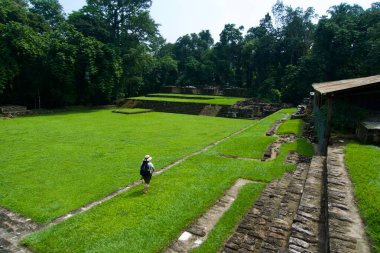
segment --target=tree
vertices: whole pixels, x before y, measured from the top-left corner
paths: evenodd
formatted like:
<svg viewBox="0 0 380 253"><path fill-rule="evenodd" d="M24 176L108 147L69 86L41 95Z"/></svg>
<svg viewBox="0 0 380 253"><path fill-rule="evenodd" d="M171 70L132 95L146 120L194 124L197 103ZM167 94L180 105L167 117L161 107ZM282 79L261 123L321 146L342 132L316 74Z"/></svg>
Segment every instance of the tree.
<svg viewBox="0 0 380 253"><path fill-rule="evenodd" d="M245 38L244 46L245 60L245 66L247 74L247 87L253 96L259 98L265 98L267 93L269 93L271 89L274 89L276 73L276 68L278 64L277 58L277 49L276 32L273 26L271 16L268 14L260 21L260 25L249 29Z"/></svg>
<svg viewBox="0 0 380 253"><path fill-rule="evenodd" d="M56 0L29 0L32 6L30 9L31 12L39 15L45 18L45 19L50 25L50 26L54 28L65 20L63 12L63 8L60 3Z"/></svg>
<svg viewBox="0 0 380 253"><path fill-rule="evenodd" d="M173 51L175 58L178 62L178 66L179 76L177 83L181 85L203 85L213 83L214 77L214 69L213 62L209 59L212 57L211 53L212 47L214 42L210 33L208 30L204 30L197 34L194 33L180 37L174 45Z"/></svg>
<svg viewBox="0 0 380 253"><path fill-rule="evenodd" d="M217 78L216 82L223 85L230 86L243 86L242 80L241 57L241 49L243 38L242 32L245 28L241 26L236 29L235 24L227 24L224 28L220 35L220 42L216 43L215 47L216 67L216 74Z"/></svg>

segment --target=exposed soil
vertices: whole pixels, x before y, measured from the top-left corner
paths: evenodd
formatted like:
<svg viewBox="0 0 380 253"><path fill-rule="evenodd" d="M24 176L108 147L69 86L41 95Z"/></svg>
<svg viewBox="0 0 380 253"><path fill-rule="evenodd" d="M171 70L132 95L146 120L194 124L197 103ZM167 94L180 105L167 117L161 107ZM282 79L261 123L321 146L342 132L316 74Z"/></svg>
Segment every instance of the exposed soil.
<svg viewBox="0 0 380 253"><path fill-rule="evenodd" d="M294 142L296 139L296 135L292 134L288 134L284 135L281 135L276 141L269 145L264 154L261 160L263 161L267 161L274 160L278 155L282 144L287 143Z"/></svg>

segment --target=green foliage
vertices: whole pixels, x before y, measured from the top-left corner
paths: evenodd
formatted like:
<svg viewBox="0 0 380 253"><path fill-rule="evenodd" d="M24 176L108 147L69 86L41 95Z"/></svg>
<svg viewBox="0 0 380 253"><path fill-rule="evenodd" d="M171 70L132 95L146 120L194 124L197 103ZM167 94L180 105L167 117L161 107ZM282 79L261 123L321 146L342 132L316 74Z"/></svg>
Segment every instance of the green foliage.
<svg viewBox="0 0 380 253"><path fill-rule="evenodd" d="M163 85L217 86L246 88L251 96L265 101L298 103L312 90L311 83L366 76L378 74L380 69L380 41L379 37L380 17L379 4L375 3L367 11L357 5L342 4L329 8L329 16L322 16L316 25L312 22L315 17L314 8L302 9L284 5L280 0L272 7L272 14L267 13L258 26L247 29L247 34L243 35L244 28L235 24L226 24L220 34L219 41L215 42L208 30L181 36L174 44L168 43L158 34L158 26L149 14L152 1L148 0L139 1L91 0L81 9L70 14L66 19L58 0L0 0L0 29L2 36L0 40L0 94L0 103L13 103L36 107L38 101L45 107L62 106L76 104L106 104L120 98L140 95L159 91Z"/></svg>
<svg viewBox="0 0 380 253"><path fill-rule="evenodd" d="M355 130L357 126L358 122L362 121L363 120L369 115L368 111L358 106L346 102L337 100L333 105L334 116L332 119L332 126L334 130L339 131L349 131L351 132Z"/></svg>
<svg viewBox="0 0 380 253"><path fill-rule="evenodd" d="M61 5L58 1L59 0L29 0L32 5L30 9L31 12L39 15L45 18L46 22L47 20L52 28L56 26L64 21L63 7Z"/></svg>
<svg viewBox="0 0 380 253"><path fill-rule="evenodd" d="M380 215L379 217L380 209L380 148L373 146L369 146L352 143L347 145L346 150L346 163L354 185L354 189L355 199L357 200L360 213L364 221L366 230L371 239L374 252L380 252Z"/></svg>
<svg viewBox="0 0 380 253"><path fill-rule="evenodd" d="M179 75L176 83L180 85L191 85L195 84L199 86L214 83L214 74L213 63L210 58L214 42L208 29L197 34L194 33L180 37L174 45L173 49L173 55L178 63L178 69Z"/></svg>
<svg viewBox="0 0 380 253"><path fill-rule="evenodd" d="M54 115L25 117L8 120L0 120L0 161L1 165L0 170L0 205L6 207L33 219L38 222L45 223L65 213L78 208L138 179L138 166L145 154L151 154L155 159L155 165L158 169L177 160L182 157L234 132L253 122L246 120L235 120L220 118L157 113L126 115L113 113L109 110L90 111L81 109Z"/></svg>

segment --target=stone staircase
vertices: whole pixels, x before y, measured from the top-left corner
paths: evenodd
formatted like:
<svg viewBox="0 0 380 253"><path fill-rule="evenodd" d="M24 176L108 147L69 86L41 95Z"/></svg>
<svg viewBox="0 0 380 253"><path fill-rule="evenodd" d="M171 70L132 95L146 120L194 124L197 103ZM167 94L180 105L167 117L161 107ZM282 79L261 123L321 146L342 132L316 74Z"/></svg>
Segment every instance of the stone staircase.
<svg viewBox="0 0 380 253"><path fill-rule="evenodd" d="M353 186L344 164L344 146L334 146L328 148L327 167L327 177L328 225L328 233L329 237L328 244L331 253L345 252L346 253L369 253L370 251L368 240L364 231L364 225L360 217L358 209L356 205L354 196L351 190Z"/></svg>
<svg viewBox="0 0 380 253"><path fill-rule="evenodd" d="M321 156L316 156L312 159L301 198L296 215L294 218L289 239L289 252L325 252L324 249L325 242L324 241L323 231L325 222L323 215L322 203L323 197L323 176L325 161L326 158Z"/></svg>
<svg viewBox="0 0 380 253"><path fill-rule="evenodd" d="M275 180L268 184L266 188L247 215L239 224L234 234L229 239L221 251L226 253L235 252L287 252L289 240L292 230L292 224L298 208L302 195L304 186L309 170L309 166L305 163L300 163L295 171L286 173L281 179Z"/></svg>
<svg viewBox="0 0 380 253"><path fill-rule="evenodd" d="M310 164L301 162L295 171L286 173L282 178L269 183L249 212L237 226L235 231L225 244L221 251L226 253L247 252L280 253L284 252L301 253L323 253L327 252L342 253L370 253L370 247L364 231L363 223L358 212L352 190L352 184L344 164L344 147L330 147L327 158L322 156L314 156Z"/></svg>
<svg viewBox="0 0 380 253"><path fill-rule="evenodd" d="M18 245L19 241L26 235L30 233L39 229L39 225L34 222L30 219L25 218L6 209L0 207L0 253L27 253L31 251Z"/></svg>

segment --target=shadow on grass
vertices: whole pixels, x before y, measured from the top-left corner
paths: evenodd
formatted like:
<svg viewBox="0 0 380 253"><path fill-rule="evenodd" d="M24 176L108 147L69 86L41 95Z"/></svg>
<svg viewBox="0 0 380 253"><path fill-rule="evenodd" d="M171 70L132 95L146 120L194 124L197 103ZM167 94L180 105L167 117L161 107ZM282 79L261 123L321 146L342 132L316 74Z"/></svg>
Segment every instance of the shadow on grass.
<svg viewBox="0 0 380 253"><path fill-rule="evenodd" d="M126 194L127 198L137 198L142 196L145 195L143 189L144 188L140 189L134 191L127 195Z"/></svg>

